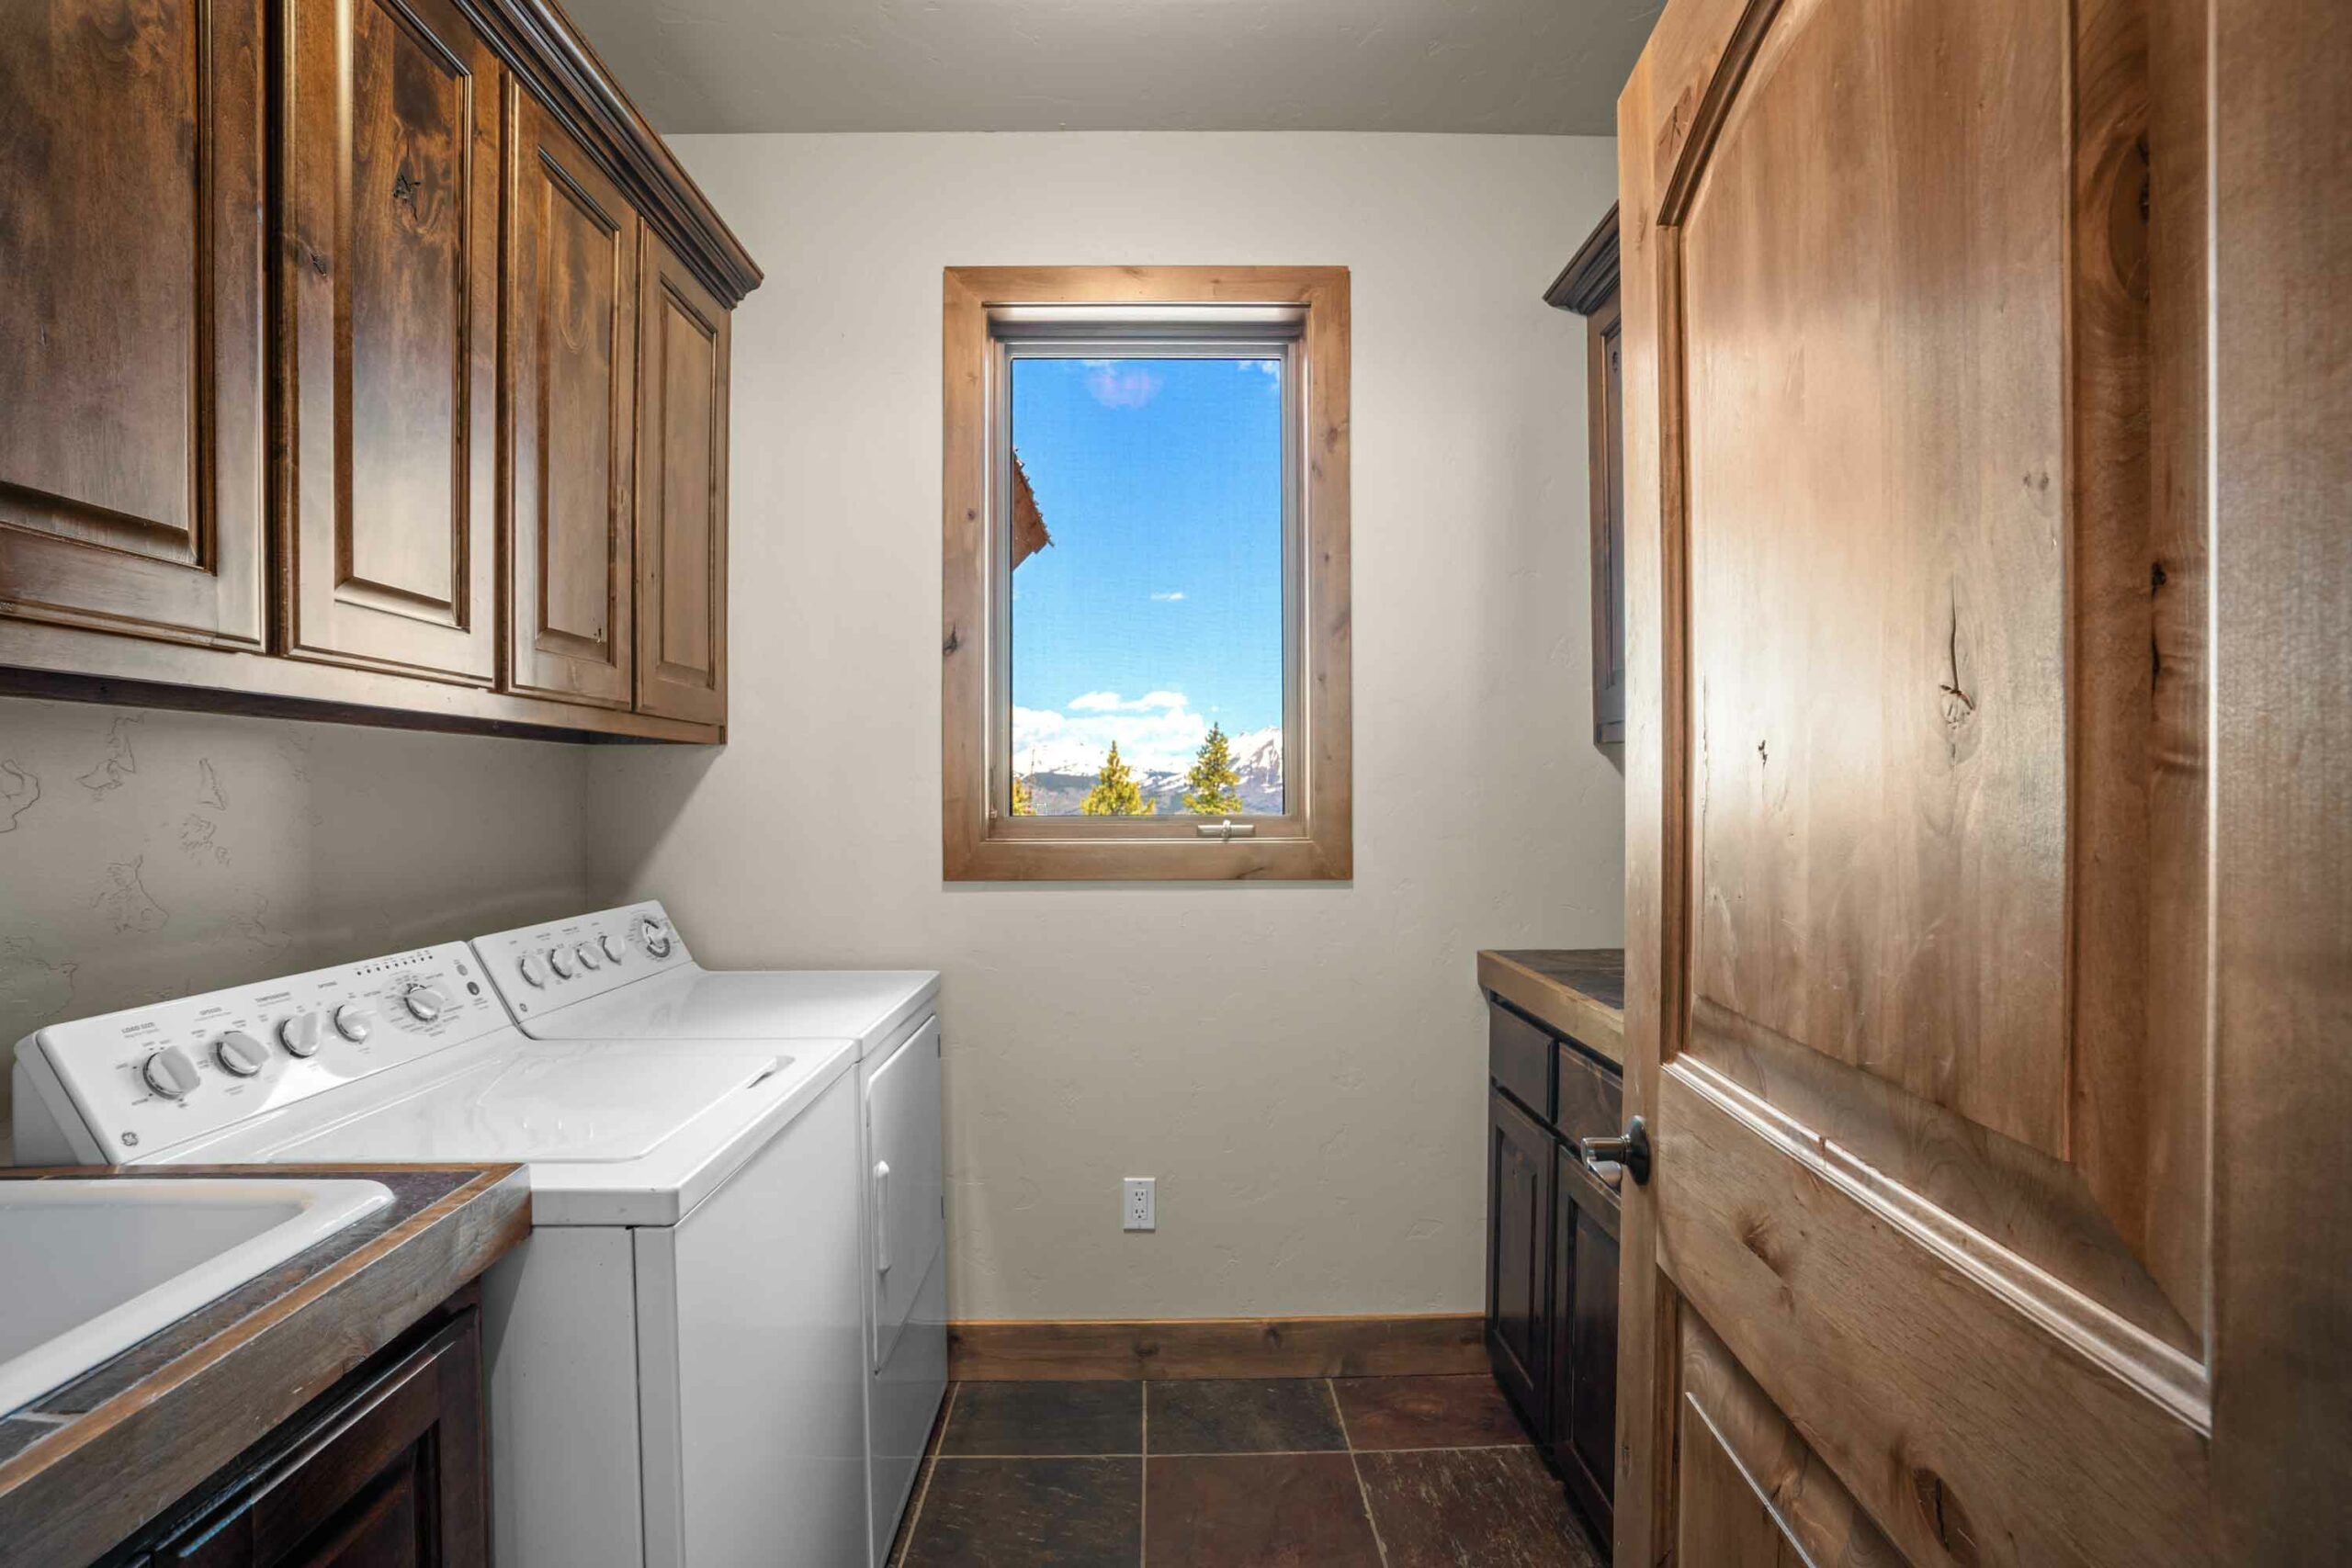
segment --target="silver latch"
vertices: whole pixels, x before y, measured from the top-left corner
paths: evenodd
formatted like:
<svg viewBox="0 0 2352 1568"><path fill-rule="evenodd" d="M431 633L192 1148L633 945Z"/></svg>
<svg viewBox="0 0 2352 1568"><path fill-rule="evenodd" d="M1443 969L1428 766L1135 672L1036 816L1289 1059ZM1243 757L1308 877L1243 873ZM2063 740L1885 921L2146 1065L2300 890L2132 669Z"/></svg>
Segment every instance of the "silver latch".
<svg viewBox="0 0 2352 1568"><path fill-rule="evenodd" d="M1202 838L1227 841L1237 837L1250 837L1254 835L1254 824L1234 822L1228 819L1213 824L1204 823L1198 826L1197 831Z"/></svg>

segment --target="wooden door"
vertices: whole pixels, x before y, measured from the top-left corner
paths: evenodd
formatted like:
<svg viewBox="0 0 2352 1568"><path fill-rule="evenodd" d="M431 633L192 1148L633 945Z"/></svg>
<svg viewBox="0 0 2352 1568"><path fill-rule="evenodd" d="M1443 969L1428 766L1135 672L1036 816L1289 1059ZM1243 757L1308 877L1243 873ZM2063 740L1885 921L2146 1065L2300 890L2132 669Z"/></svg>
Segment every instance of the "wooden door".
<svg viewBox="0 0 2352 1568"><path fill-rule="evenodd" d="M730 314L656 236L645 234L641 266L639 388L637 413L637 706L642 711L715 725L726 714L727 513L727 436Z"/></svg>
<svg viewBox="0 0 2352 1568"><path fill-rule="evenodd" d="M511 94L507 310L509 395L508 682L511 689L583 704L628 708L634 699L633 426L639 221L621 192L541 104L518 88Z"/></svg>
<svg viewBox="0 0 2352 1568"><path fill-rule="evenodd" d="M2164 0L1673 0L1620 103L1629 564L1628 1102L1656 1143L1650 1184L1626 1190L1617 1561L1625 1564L2332 1562L2352 1544L2346 1169L2348 861L2341 781L2352 734L2344 514L2352 228L2340 218L2350 30L2318 0L2203 6ZM2247 351L2239 413L2230 403L2233 322Z"/></svg>
<svg viewBox="0 0 2352 1568"><path fill-rule="evenodd" d="M253 0L172 0L132 7L104 0L25 0L0 6L0 615L94 626L148 637L255 649L265 637L263 576L265 516L263 7Z"/></svg>
<svg viewBox="0 0 2352 1568"><path fill-rule="evenodd" d="M500 65L452 0L297 0L288 7L284 43L282 329L283 413L289 460L281 527L283 638L289 655L483 684L493 676Z"/></svg>
<svg viewBox="0 0 2352 1568"><path fill-rule="evenodd" d="M1550 1134L1498 1089L1490 1089L1487 1337L1496 1374L1526 1419L1540 1429L1547 1415L1545 1372L1550 1335L1547 1304L1553 1141Z"/></svg>

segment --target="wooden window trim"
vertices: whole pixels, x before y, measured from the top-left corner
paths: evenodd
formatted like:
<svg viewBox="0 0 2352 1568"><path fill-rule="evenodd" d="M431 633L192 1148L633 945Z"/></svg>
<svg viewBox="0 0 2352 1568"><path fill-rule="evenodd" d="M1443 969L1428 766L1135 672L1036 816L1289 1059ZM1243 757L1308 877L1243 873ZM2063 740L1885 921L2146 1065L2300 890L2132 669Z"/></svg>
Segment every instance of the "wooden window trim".
<svg viewBox="0 0 2352 1568"><path fill-rule="evenodd" d="M946 881L1347 880L1352 876L1350 537L1350 276L1345 267L1081 267L946 268L944 282L943 864ZM1306 802L1280 818L1256 818L1254 836L1222 841L1200 838L1194 822L1012 818L991 814L989 764L991 744L990 383L994 360L988 310L1012 305L1181 305L1211 303L1304 306L1303 604L1297 669L1303 736L1284 735L1287 790Z"/></svg>

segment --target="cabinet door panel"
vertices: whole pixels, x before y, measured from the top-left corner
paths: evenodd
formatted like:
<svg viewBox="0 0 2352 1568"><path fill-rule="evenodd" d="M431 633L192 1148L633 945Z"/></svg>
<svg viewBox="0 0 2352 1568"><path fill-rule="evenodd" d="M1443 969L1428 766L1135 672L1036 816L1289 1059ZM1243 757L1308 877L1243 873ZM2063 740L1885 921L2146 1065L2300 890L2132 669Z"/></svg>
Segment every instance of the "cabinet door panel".
<svg viewBox="0 0 2352 1568"><path fill-rule="evenodd" d="M508 313L511 430L509 682L512 688L582 703L626 707L633 702L633 438L639 221L622 194L542 107L517 89L510 94Z"/></svg>
<svg viewBox="0 0 2352 1568"><path fill-rule="evenodd" d="M285 413L294 461L285 525L285 639L289 654L481 682L493 674L497 260L498 63L449 0L298 0L289 12L287 44Z"/></svg>
<svg viewBox="0 0 2352 1568"><path fill-rule="evenodd" d="M1490 1089L1487 1339L1497 1375L1532 1426L1544 1426L1549 1330L1546 1311L1553 1145L1550 1135L1498 1090Z"/></svg>
<svg viewBox="0 0 2352 1568"><path fill-rule="evenodd" d="M1619 1252L1616 1200L1582 1168L1576 1145L1563 1142L1556 1149L1550 1369L1550 1432L1554 1465L1583 1510L1606 1539L1611 1530L1615 1428Z"/></svg>
<svg viewBox="0 0 2352 1568"><path fill-rule="evenodd" d="M638 705L642 711L716 724L725 717L727 454L729 314L655 236L644 236L640 308L641 342L638 416Z"/></svg>
<svg viewBox="0 0 2352 1568"><path fill-rule="evenodd" d="M51 0L0 7L0 255L7 308L0 312L0 614L230 647L257 647L263 638L264 400L262 6L251 0L129 6L118 0Z"/></svg>

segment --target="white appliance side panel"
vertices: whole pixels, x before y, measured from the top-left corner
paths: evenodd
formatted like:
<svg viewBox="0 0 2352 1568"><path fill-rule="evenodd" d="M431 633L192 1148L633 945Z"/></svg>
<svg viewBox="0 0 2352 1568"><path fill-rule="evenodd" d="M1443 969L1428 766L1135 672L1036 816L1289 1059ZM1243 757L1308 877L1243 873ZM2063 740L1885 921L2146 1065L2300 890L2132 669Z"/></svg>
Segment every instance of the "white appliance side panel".
<svg viewBox="0 0 2352 1568"><path fill-rule="evenodd" d="M675 1228L637 1232L641 1285L648 1291L638 1352L643 1378L648 1568L760 1563L785 1568L839 1568L868 1560L855 1076L847 1073Z"/></svg>
<svg viewBox="0 0 2352 1568"><path fill-rule="evenodd" d="M944 1246L944 1153L940 1026L935 1017L926 1021L901 1047L868 1077L866 1094L867 1211L873 1334L871 1366L886 1365L915 1304L918 1292Z"/></svg>
<svg viewBox="0 0 2352 1568"><path fill-rule="evenodd" d="M608 1227L538 1230L484 1274L482 1297L489 1373L495 1557L500 1568L635 1568L642 1562L634 1264L628 1230Z"/></svg>
<svg viewBox="0 0 2352 1568"><path fill-rule="evenodd" d="M871 1503L874 1516L872 1568L883 1568L920 1472L922 1457L947 1386L946 1266L943 1251L935 1257L916 1295L914 1308L899 1337L888 1361L874 1374L868 1392Z"/></svg>

